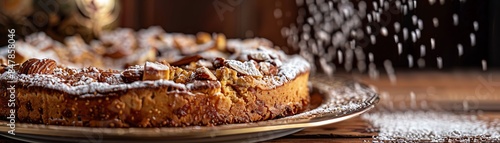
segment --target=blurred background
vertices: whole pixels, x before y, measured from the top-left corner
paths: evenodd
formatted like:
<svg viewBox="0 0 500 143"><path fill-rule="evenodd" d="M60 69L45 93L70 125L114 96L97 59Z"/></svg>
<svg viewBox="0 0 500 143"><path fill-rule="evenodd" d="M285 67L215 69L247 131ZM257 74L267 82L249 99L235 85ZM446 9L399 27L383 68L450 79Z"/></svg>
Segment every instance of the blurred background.
<svg viewBox="0 0 500 143"><path fill-rule="evenodd" d="M45 32L54 39L61 41L67 36L78 34L88 41L98 36L101 31L124 27L136 30L147 28L151 26L160 26L166 31L193 34L201 31L223 33L230 38L263 37L269 39L288 53L299 53L318 65L320 71L351 71L367 72L370 66L381 67L389 61L391 66L407 69L421 68L426 69L436 69L475 68L483 66L492 67L500 67L500 46L499 39L500 1L492 0L469 1L461 0L432 0L420 2L412 6L413 0L392 1L385 5L369 0L334 1L314 0L190 0L186 1L170 0L150 0L146 1L132 0L117 1L113 0L78 0L74 1L56 0L0 0L0 29L16 28L16 39L37 32ZM7 45L7 36L0 36L0 45ZM341 14L350 11L357 14L355 18ZM0 35L7 35L7 30L1 30ZM323 6L328 6L327 11L321 11ZM356 42L355 46L349 45L352 40ZM417 34L417 40L412 40L412 36ZM325 36L328 40L320 42ZM330 17L334 21L327 21ZM332 27L329 23L334 23Z"/></svg>

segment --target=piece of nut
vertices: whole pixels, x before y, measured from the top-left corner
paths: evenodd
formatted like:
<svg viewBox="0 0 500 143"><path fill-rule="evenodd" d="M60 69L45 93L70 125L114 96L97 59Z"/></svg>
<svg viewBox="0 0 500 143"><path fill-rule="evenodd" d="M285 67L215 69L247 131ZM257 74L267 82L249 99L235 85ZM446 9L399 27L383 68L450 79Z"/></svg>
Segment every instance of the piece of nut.
<svg viewBox="0 0 500 143"><path fill-rule="evenodd" d="M201 67L195 70L195 72L194 76L196 76L193 78L200 80L217 80L216 76L207 68L205 67Z"/></svg>
<svg viewBox="0 0 500 143"><path fill-rule="evenodd" d="M175 47L180 48L188 47L196 45L196 41L194 37L190 35L174 35L173 39L174 45Z"/></svg>
<svg viewBox="0 0 500 143"><path fill-rule="evenodd" d="M216 90L221 87L221 86L220 82L207 80L196 80L194 81L186 84L186 87L190 90L195 92L199 92L204 93L210 95L217 94L215 93L220 92L220 90Z"/></svg>
<svg viewBox="0 0 500 143"><path fill-rule="evenodd" d="M246 58L249 60L255 60L259 62L264 61L268 61L278 59L280 59L280 55L276 54L279 53L279 52L272 48L263 46L260 46L255 49L257 50L252 50L248 52L242 52L245 54L242 54L248 56L242 58Z"/></svg>
<svg viewBox="0 0 500 143"><path fill-rule="evenodd" d="M216 39L216 44L215 44L218 50L222 51L226 51L226 38L224 34L217 34Z"/></svg>
<svg viewBox="0 0 500 143"><path fill-rule="evenodd" d="M170 67L167 65L165 65L160 63L146 62L144 68L143 80L157 80L162 79L169 80L170 78Z"/></svg>
<svg viewBox="0 0 500 143"><path fill-rule="evenodd" d="M90 50L94 53L99 54L97 55L102 55L106 54L106 47L102 45L103 44L99 41L95 40L96 41L91 41L90 44Z"/></svg>
<svg viewBox="0 0 500 143"><path fill-rule="evenodd" d="M272 60L271 55L267 53L263 52L252 52L254 53L249 53L246 58L248 58L244 60L254 60L259 62L263 61Z"/></svg>
<svg viewBox="0 0 500 143"><path fill-rule="evenodd" d="M107 80L107 78L112 78L112 77L114 73L110 71L105 71L101 72L98 78L98 81L101 82L106 82Z"/></svg>
<svg viewBox="0 0 500 143"><path fill-rule="evenodd" d="M212 40L212 38L210 34L205 32L199 32L198 34L197 32L196 38L196 42L197 44L201 44L206 43Z"/></svg>
<svg viewBox="0 0 500 143"><path fill-rule="evenodd" d="M130 66L131 65L137 65L142 64L148 61L156 61L157 50L155 48L150 47L136 51L139 53L133 53L135 54L131 55L137 57L127 63L126 62L126 67Z"/></svg>
<svg viewBox="0 0 500 143"><path fill-rule="evenodd" d="M130 68L132 69L127 69L122 72L122 78L125 83L131 83L136 81L140 81L142 79L143 71L144 73L143 69Z"/></svg>
<svg viewBox="0 0 500 143"><path fill-rule="evenodd" d="M260 71L259 71L254 63L254 61L249 61L243 62L245 63L235 60L227 60L223 63L230 68L235 70L239 73L245 75L255 76L258 77L262 77L262 75Z"/></svg>
<svg viewBox="0 0 500 143"><path fill-rule="evenodd" d="M7 70L6 67L8 66L4 65L0 65L0 74L2 74Z"/></svg>
<svg viewBox="0 0 500 143"><path fill-rule="evenodd" d="M247 39L243 40L243 44L246 46L250 47L251 48L258 48L259 46L272 47L273 47L273 43L267 39L263 38L255 38L251 39Z"/></svg>
<svg viewBox="0 0 500 143"><path fill-rule="evenodd" d="M112 31L106 31L101 34L99 38L102 42L104 44L102 45L106 47L106 54L104 54L104 56L114 58L123 58L134 53L134 52L138 46L136 34L132 29L122 28L121 29L117 29Z"/></svg>
<svg viewBox="0 0 500 143"><path fill-rule="evenodd" d="M20 68L20 72L24 74L52 74L54 70L57 66L57 64L54 60L50 59L36 59L32 58L34 59L30 59L23 63Z"/></svg>
<svg viewBox="0 0 500 143"><path fill-rule="evenodd" d="M196 67L205 67L209 69L214 69L213 63L209 61L205 60L198 60L196 63Z"/></svg>
<svg viewBox="0 0 500 143"><path fill-rule="evenodd" d="M182 54L187 55L195 53L198 51L197 46L196 40L194 36L190 35L175 35L173 41L174 45Z"/></svg>
<svg viewBox="0 0 500 143"><path fill-rule="evenodd" d="M27 61L28 57L29 58L27 54L26 56L26 53L19 52L15 52L14 56L15 55L14 61L17 63L22 63L26 61ZM19 51L21 51L20 49ZM24 51L23 49L22 51Z"/></svg>
<svg viewBox="0 0 500 143"><path fill-rule="evenodd" d="M8 60L2 57L0 57L0 65L7 65L8 64Z"/></svg>
<svg viewBox="0 0 500 143"><path fill-rule="evenodd" d="M170 64L173 66L178 66L187 65L191 63L191 62L195 62L203 58L199 55L193 55L195 56L185 57L179 60L172 63Z"/></svg>
<svg viewBox="0 0 500 143"><path fill-rule="evenodd" d="M278 71L277 67L268 62L260 62L259 64L259 68L265 76L266 75L276 75Z"/></svg>
<svg viewBox="0 0 500 143"><path fill-rule="evenodd" d="M174 79L174 82L177 83L185 83L189 81L190 79L190 77L188 76L182 75L180 75Z"/></svg>
<svg viewBox="0 0 500 143"><path fill-rule="evenodd" d="M117 47L121 47L122 46L115 45L112 43L103 43L103 47L106 47L106 51L103 55L103 56L113 58L115 59L122 58L131 54L132 52L130 50L126 50L125 48L122 49Z"/></svg>
<svg viewBox="0 0 500 143"><path fill-rule="evenodd" d="M119 71L110 70L106 70L108 71L102 71L99 77L98 76L98 81L101 82L105 82L111 84L115 84L122 83L123 81L123 79L118 75L121 75L117 72Z"/></svg>
<svg viewBox="0 0 500 143"><path fill-rule="evenodd" d="M213 67L216 69L220 67L224 66L225 59L220 57L218 57L214 59L213 62Z"/></svg>

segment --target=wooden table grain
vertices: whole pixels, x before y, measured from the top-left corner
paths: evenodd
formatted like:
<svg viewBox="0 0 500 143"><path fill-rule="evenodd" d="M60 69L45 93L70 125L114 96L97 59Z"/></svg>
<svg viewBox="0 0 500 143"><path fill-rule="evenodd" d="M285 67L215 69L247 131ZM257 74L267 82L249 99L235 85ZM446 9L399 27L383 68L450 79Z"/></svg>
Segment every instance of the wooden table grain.
<svg viewBox="0 0 500 143"><path fill-rule="evenodd" d="M370 112L377 112L382 108L392 108L400 110L416 110L413 108L441 108L444 110L463 111L480 110L484 111L478 118L482 120L500 119L500 71L461 71L404 71L396 73L396 80L390 81L387 75L382 74L376 79L372 78L365 74L349 73L338 73L337 76L349 77L370 85L376 88L380 94L381 99L375 110ZM376 129L360 117L356 117L351 119L337 123L311 128L307 128L297 133L277 139L265 141L271 143L280 143L303 142L311 143L320 142L346 143L351 142L371 142L373 136L377 135ZM17 142L0 136L0 143ZM410 106L411 102L426 103L426 107L419 104L415 107ZM415 99L410 99L413 93Z"/></svg>

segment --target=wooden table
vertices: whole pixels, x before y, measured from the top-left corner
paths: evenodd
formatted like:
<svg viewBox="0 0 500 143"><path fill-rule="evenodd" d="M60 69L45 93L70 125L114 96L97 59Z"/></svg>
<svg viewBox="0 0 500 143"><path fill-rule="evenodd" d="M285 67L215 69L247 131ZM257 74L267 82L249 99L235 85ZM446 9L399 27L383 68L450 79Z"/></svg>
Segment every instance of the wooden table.
<svg viewBox="0 0 500 143"><path fill-rule="evenodd" d="M441 108L444 110L452 110L456 111L469 110L482 110L485 112L479 117L484 120L500 118L500 71L490 71L486 72L478 71L397 71L396 75L397 79L396 82L391 82L386 75L382 75L377 79L373 79L365 74L338 73L339 76L348 76L373 86L377 88L380 94L381 99L376 108L393 108L401 110L416 108L424 108L419 106L415 107L410 107L411 102L424 102L428 103L426 108ZM345 121L314 128L307 128L297 133L281 138L266 142L358 142L371 142L373 136L377 136L377 132L370 132L374 127L360 117L356 117ZM17 142L0 136L0 143L7 142ZM415 93L415 98L411 100L410 95ZM464 109L464 102L468 105ZM403 107L400 103L405 103ZM441 105L446 105L443 107L438 107Z"/></svg>

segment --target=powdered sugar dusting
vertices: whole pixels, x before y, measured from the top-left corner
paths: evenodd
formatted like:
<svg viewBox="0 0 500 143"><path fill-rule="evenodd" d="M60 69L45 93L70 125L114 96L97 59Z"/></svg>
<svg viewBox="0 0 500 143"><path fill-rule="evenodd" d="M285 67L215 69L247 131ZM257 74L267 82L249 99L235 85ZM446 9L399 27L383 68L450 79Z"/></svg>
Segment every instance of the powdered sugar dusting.
<svg viewBox="0 0 500 143"><path fill-rule="evenodd" d="M233 60L227 60L225 61L225 65L226 65L242 74L253 76L262 77L262 75L260 71L256 68L256 66L253 61L239 62L241 61Z"/></svg>
<svg viewBox="0 0 500 143"><path fill-rule="evenodd" d="M287 61L287 64L283 64L280 68L278 75L286 77L289 80L291 80L295 78L299 74L309 70L310 66L308 62L301 58L297 56L294 56Z"/></svg>
<svg viewBox="0 0 500 143"><path fill-rule="evenodd" d="M6 73L5 73L0 76L0 80L7 80L5 81L13 80L17 80L19 84L28 87L40 87L60 91L67 93L71 95L77 95L81 97L81 98L97 96L102 96L102 94L111 93L119 91L125 91L131 89L143 88L154 87L171 87L175 88L177 92L184 92L188 88L183 84L176 83L172 81L163 80L149 81L139 81L127 84L124 83L113 85L107 83L92 81L91 82L89 78L83 77L76 84L72 85L65 83L64 84L62 79L53 75L41 75L37 74L33 75L17 74L13 77ZM17 79L11 79L15 77ZM81 84L79 82L85 82Z"/></svg>
<svg viewBox="0 0 500 143"><path fill-rule="evenodd" d="M83 74L80 78L80 80L78 80L75 84L74 82L73 86L86 85L90 84L94 82L96 82L95 79L88 77L87 77L84 75Z"/></svg>
<svg viewBox="0 0 500 143"><path fill-rule="evenodd" d="M316 75L311 77L311 83L314 91L316 91L324 95L324 102L318 107L312 110L291 117L287 117L283 119L296 118L296 116L307 118L311 118L334 114L335 115L351 114L368 108L373 105L378 101L378 97L375 91L367 86L351 80L340 78L335 78L329 77L325 75Z"/></svg>
<svg viewBox="0 0 500 143"><path fill-rule="evenodd" d="M361 115L363 118L371 122L379 131L379 135L373 139L380 141L393 141L426 142L496 142L500 141L500 122L497 120L489 123L488 121L479 120L477 115L461 114L457 114L448 112L432 111L402 111L400 112L379 112Z"/></svg>
<svg viewBox="0 0 500 143"><path fill-rule="evenodd" d="M266 76L262 78L262 82L266 82L265 83L261 83L267 87L265 88L274 88L282 85L294 79L299 75L303 73L304 73L310 69L310 64L305 60L299 56L290 56L288 60L284 62L280 67L279 65L279 71L277 75ZM279 61L281 60L277 60L275 61Z"/></svg>
<svg viewBox="0 0 500 143"><path fill-rule="evenodd" d="M152 68L156 70L167 70L170 68L167 66L162 64L150 62L146 62L145 66L151 68Z"/></svg>
<svg viewBox="0 0 500 143"><path fill-rule="evenodd" d="M227 40L227 47L229 51L238 52L236 53L242 52L245 50L258 48L260 46L273 47L273 43L268 40L263 38L255 38L253 39L242 40L236 39L231 39Z"/></svg>

